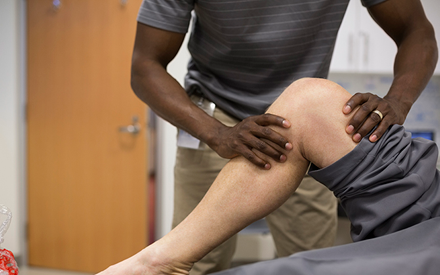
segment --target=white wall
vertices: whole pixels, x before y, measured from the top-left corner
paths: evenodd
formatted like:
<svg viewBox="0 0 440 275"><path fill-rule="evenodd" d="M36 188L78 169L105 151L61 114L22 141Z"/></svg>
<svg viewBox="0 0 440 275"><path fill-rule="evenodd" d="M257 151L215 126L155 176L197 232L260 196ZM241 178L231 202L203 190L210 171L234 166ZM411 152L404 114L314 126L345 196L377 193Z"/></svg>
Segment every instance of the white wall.
<svg viewBox="0 0 440 275"><path fill-rule="evenodd" d="M176 153L176 138L177 132L176 128L164 120L159 118L157 122L157 160L156 197L156 239L160 238L170 231L171 227L173 211L174 181L174 168ZM187 49L187 44L189 37L188 33L178 54L172 62L167 66L167 70L182 86L187 69L187 65L190 55Z"/></svg>
<svg viewBox="0 0 440 275"><path fill-rule="evenodd" d="M23 1L9 0L1 0L0 3L0 203L5 205L13 212L13 219L2 246L12 251L17 256L23 253L24 240L23 235L24 228L23 224L24 202L24 182L23 135L24 123L21 105L22 98L22 87L21 83L23 79L21 69L22 44L21 27L23 27L20 9ZM1 223L4 219L2 214Z"/></svg>

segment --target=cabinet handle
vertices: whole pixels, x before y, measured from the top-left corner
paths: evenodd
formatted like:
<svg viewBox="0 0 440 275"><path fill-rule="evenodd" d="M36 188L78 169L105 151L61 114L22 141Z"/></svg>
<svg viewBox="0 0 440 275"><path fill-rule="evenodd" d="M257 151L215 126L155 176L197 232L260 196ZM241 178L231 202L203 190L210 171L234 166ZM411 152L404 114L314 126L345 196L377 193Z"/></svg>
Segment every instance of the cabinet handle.
<svg viewBox="0 0 440 275"><path fill-rule="evenodd" d="M353 66L354 62L354 37L353 33L350 33L349 36L348 54L348 60L349 66Z"/></svg>
<svg viewBox="0 0 440 275"><path fill-rule="evenodd" d="M361 32L361 37L362 35L364 47L363 48L363 62L364 66L368 66L369 60L369 34L365 32Z"/></svg>

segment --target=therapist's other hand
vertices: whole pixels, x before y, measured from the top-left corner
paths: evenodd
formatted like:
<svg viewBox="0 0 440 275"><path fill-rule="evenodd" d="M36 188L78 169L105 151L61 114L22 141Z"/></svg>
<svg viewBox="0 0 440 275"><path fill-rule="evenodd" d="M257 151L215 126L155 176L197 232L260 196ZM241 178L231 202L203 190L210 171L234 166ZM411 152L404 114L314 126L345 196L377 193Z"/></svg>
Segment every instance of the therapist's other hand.
<svg viewBox="0 0 440 275"><path fill-rule="evenodd" d="M397 124L403 124L406 117L406 114L401 106L401 103L392 99L382 98L374 94L368 93L357 93L351 97L343 107L343 114L349 114L358 107L358 108L346 127L346 133L352 134L354 142L359 142L365 136L377 125L378 126L370 136L369 139L371 142L375 142L381 138L390 125ZM373 111L377 110L383 115L382 119L379 114L378 114Z"/></svg>
<svg viewBox="0 0 440 275"><path fill-rule="evenodd" d="M283 118L272 114L262 114L264 115L252 116L247 118L237 124L233 127L224 127L220 128L213 143L210 147L218 153L222 157L230 159L239 156L243 156L252 163L264 169L270 169L270 164L266 161L258 156L255 152L260 152L278 162L284 162L287 158L284 152L292 149L292 144L283 136L268 126L276 126L284 128L290 128L290 122Z"/></svg>

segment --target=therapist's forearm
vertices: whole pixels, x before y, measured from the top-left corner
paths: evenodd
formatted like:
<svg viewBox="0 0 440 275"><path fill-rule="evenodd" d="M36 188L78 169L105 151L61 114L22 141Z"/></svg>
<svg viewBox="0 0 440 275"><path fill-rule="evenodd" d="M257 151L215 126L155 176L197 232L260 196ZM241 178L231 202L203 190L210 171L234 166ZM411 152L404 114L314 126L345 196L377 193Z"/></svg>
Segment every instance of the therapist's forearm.
<svg viewBox="0 0 440 275"><path fill-rule="evenodd" d="M132 69L132 88L136 95L144 102L158 115L178 128L182 129L206 143L212 137L208 134L216 132L216 127L225 127L219 121L206 114L204 111L191 102L184 89L166 70L161 64L151 61L143 61L143 64L139 65Z"/></svg>
<svg viewBox="0 0 440 275"><path fill-rule="evenodd" d="M412 106L428 83L433 73L437 63L438 55L437 44L432 29L427 28L412 32L412 33L404 38L399 46L394 65L394 80L385 99L391 100L395 102L400 102L402 116L400 123L403 123Z"/></svg>

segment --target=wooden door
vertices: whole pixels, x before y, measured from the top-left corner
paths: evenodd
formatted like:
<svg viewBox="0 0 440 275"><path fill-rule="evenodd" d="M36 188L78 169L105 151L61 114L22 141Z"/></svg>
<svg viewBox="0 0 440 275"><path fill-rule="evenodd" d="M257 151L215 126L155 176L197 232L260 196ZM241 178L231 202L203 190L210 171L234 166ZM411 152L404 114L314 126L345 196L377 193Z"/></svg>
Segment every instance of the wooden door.
<svg viewBox="0 0 440 275"><path fill-rule="evenodd" d="M130 87L130 65L135 33L136 16L142 0L59 0L27 0L28 98L28 176L29 265L36 266L90 272L97 272L141 250L147 243L147 179L146 112L145 105L135 97ZM137 116L141 128L138 134L120 132L118 127L131 125L133 116Z"/></svg>

